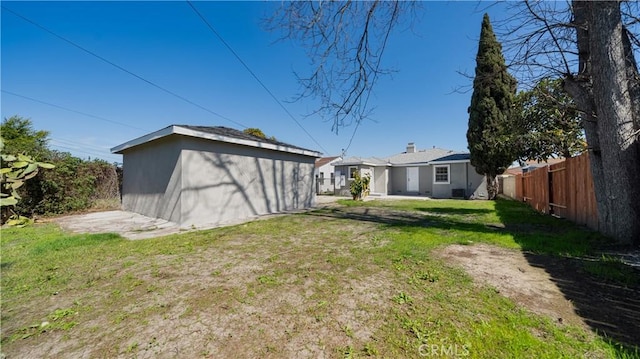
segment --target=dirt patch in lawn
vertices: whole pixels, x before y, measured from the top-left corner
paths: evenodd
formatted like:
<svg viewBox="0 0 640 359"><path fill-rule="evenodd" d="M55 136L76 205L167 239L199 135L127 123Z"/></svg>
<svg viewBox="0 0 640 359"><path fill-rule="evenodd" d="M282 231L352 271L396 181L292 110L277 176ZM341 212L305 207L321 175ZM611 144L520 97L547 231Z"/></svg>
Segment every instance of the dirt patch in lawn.
<svg viewBox="0 0 640 359"><path fill-rule="evenodd" d="M640 288L636 285L621 285L604 281L589 275L584 270L584 260L526 253L485 244L476 245L453 245L445 247L434 252L448 262L461 266L479 283L493 287L500 293L537 314L546 315L559 324L567 323L586 327L606 336L630 345L639 345L637 334L640 330Z"/></svg>
<svg viewBox="0 0 640 359"><path fill-rule="evenodd" d="M385 312L394 292L394 274L373 263L354 259L364 251L380 246L380 242L370 240L377 226L369 222L353 223L338 219L322 219L299 216L286 219L286 226L296 224L299 229L295 234L277 230L275 223L272 231L233 236L211 241L209 246L195 248L188 254L161 254L145 257L136 254L113 261L107 260L73 287L42 300L50 312L58 308L69 308L74 311L68 318L78 323L72 336L60 330L6 342L3 348L8 357L125 357L152 358L195 357L214 358L253 357L271 358L294 357L342 357L338 348L361 347L374 340L374 332L384 324L380 313ZM39 324L47 316L28 313L33 319L26 325ZM21 307L13 310L10 316L23 315L28 309ZM191 237L179 236L169 240L185 242ZM14 325L24 321L13 320ZM16 328L4 328L14 332Z"/></svg>

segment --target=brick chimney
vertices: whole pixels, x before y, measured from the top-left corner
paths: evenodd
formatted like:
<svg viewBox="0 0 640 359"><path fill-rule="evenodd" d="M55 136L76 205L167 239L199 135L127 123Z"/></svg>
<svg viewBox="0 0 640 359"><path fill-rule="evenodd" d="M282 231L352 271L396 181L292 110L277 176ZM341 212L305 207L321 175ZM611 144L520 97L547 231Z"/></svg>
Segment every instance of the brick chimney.
<svg viewBox="0 0 640 359"><path fill-rule="evenodd" d="M415 153L416 151L416 147L414 143L413 142L409 142L406 149L406 153Z"/></svg>

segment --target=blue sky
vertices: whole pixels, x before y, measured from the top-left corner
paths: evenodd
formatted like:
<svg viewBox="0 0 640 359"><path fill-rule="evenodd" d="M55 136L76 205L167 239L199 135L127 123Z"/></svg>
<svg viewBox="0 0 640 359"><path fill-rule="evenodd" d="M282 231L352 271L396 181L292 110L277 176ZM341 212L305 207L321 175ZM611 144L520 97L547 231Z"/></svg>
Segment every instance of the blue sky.
<svg viewBox="0 0 640 359"><path fill-rule="evenodd" d="M277 41L278 34L265 31L261 20L272 14L278 2L194 2L195 6L322 147L318 146L280 107L201 21L186 2L14 2L2 1L2 5L59 35L150 81L247 127L257 127L283 141L336 156L348 144L354 127L343 128L338 135L331 131L331 124L316 116L304 117L318 105L311 100L288 102L301 90L292 71L305 73L310 70L303 49L289 41ZM3 9L1 20L1 101L3 118L18 115L31 119L35 128L51 131L51 147L85 158L89 157L121 162L121 156L110 154L111 147L172 124L183 124L242 127L170 95L96 58ZM424 2L421 19L410 29L405 26L394 31L382 65L397 70L390 76L381 78L370 101L374 111L370 119L360 126L347 155L381 157L404 151L407 142L415 142L420 149L434 146L466 152L467 109L471 93L451 93L454 89L470 85L470 81L457 72L473 73L481 20L485 9L496 22L505 16L502 6L475 2ZM27 97L87 114L92 117L36 102L13 94Z"/></svg>

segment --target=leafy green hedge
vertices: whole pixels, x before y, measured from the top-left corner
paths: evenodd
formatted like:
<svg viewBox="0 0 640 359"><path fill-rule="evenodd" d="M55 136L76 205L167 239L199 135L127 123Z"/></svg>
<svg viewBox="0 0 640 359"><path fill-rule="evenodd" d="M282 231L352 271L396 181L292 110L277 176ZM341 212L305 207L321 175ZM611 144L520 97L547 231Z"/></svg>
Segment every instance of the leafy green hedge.
<svg viewBox="0 0 640 359"><path fill-rule="evenodd" d="M48 161L56 166L54 169L41 172L23 187L21 194L23 198L16 207L17 212L24 215L43 214L59 214L87 209L91 207L97 199L119 199L119 193L118 178L115 166L105 161L99 160L86 161L72 156L68 153L52 152Z"/></svg>

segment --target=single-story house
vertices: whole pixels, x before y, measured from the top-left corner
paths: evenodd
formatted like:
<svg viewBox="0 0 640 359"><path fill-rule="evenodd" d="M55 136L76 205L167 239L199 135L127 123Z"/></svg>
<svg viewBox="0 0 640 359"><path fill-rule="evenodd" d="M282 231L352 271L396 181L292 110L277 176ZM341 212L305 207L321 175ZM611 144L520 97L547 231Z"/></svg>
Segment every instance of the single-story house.
<svg viewBox="0 0 640 359"><path fill-rule="evenodd" d="M335 163L336 173L337 193L341 195L349 195L350 184L356 171L362 176L370 176L370 195L411 195L426 196L434 198L487 198L486 181L483 175L478 174L470 162L469 154L437 148L422 150L417 150L414 143L409 143L405 152L383 158L372 157L368 158L348 157L339 162Z"/></svg>
<svg viewBox="0 0 640 359"><path fill-rule="evenodd" d="M237 221L260 215L311 207L315 205L314 164L321 153L274 140L253 136L231 128L181 125L173 125L119 145L111 149L112 153L123 154L122 207L126 210L157 218L162 218L179 224L183 227L208 226Z"/></svg>
<svg viewBox="0 0 640 359"><path fill-rule="evenodd" d="M315 163L316 191L317 194L325 194L329 193L333 194L335 190L335 163L342 160L342 157L338 156L334 156L330 157L324 157L317 159Z"/></svg>

